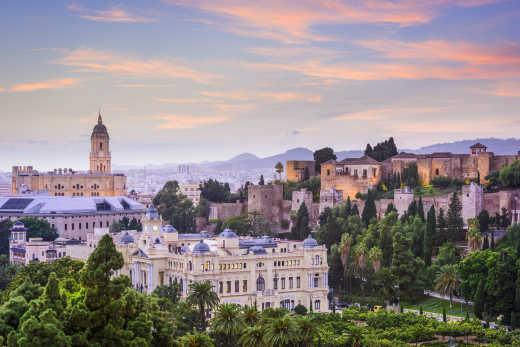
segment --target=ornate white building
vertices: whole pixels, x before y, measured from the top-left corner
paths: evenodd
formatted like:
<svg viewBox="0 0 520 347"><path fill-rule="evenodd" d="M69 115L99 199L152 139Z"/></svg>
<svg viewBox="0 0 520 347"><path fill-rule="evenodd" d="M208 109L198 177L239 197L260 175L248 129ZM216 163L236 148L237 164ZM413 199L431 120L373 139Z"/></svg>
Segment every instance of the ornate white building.
<svg viewBox="0 0 520 347"><path fill-rule="evenodd" d="M117 249L124 254L125 266L120 272L129 276L135 288L150 293L158 286L176 282L180 284L183 298L189 294L189 285L194 282L209 281L214 284L214 289L223 303L234 303L242 305L252 305L256 304L258 308L281 307L292 309L299 304L320 312L328 311L328 278L327 249L323 246L319 246L311 236L303 242L275 239L266 236L259 238L240 238L228 228L214 238L204 231L198 234L180 234L170 225L162 226L162 222L156 210L151 208L142 221L143 225L143 233L124 234L118 241Z"/></svg>

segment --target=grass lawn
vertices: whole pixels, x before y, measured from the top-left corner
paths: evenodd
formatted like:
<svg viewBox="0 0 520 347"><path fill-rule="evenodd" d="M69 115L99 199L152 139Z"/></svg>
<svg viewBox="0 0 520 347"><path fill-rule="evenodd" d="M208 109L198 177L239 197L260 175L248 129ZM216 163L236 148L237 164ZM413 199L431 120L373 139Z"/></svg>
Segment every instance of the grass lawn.
<svg viewBox="0 0 520 347"><path fill-rule="evenodd" d="M454 302L451 311L449 301L430 297L426 297L422 302L415 304L411 304L405 301L401 301L403 308L410 309L419 310L421 305L424 312L433 312L437 313L442 314L443 306L446 310L447 315L465 317L467 311L473 318L473 313L472 306L458 303Z"/></svg>
<svg viewBox="0 0 520 347"><path fill-rule="evenodd" d="M421 187L420 190L420 195L423 197L432 197L444 195L449 194L451 194L459 189L455 186L450 186L446 188L426 187Z"/></svg>

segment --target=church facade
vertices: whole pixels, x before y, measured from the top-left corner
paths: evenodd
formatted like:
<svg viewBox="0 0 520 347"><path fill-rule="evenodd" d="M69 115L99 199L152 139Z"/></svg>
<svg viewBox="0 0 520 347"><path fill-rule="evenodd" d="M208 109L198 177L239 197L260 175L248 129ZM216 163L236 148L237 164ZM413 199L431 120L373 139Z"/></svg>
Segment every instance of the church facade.
<svg viewBox="0 0 520 347"><path fill-rule="evenodd" d="M88 172L78 172L71 169L56 169L53 171L42 173L36 170L31 166L14 166L12 169L12 188L11 190L13 194L21 194L27 192L47 192L52 196L117 196L126 195L126 176L123 174L111 174L111 163L110 140L107 129L102 120L101 114L99 114L97 123L94 128L91 136L90 169Z"/></svg>

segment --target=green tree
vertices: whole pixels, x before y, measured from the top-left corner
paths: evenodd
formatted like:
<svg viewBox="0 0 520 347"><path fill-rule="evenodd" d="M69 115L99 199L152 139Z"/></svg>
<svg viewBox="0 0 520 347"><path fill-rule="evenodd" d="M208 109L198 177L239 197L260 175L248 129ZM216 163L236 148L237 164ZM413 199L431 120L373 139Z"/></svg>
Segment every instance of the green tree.
<svg viewBox="0 0 520 347"><path fill-rule="evenodd" d="M452 298L454 293L459 289L460 283L460 278L458 272L458 266L449 264L441 267L437 275L435 282L435 290L441 294L445 296L449 296L450 300L450 310L452 307Z"/></svg>
<svg viewBox="0 0 520 347"><path fill-rule="evenodd" d="M28 230L26 235L27 239L32 238L41 238L45 241L54 241L58 236L56 229L51 226L48 221L36 218L30 217L25 217L18 220L21 221Z"/></svg>
<svg viewBox="0 0 520 347"><path fill-rule="evenodd" d="M478 219L480 227L480 231L483 233L487 234L487 233L489 230L489 224L490 218L489 214L487 210L483 210L479 213L478 218Z"/></svg>
<svg viewBox="0 0 520 347"><path fill-rule="evenodd" d="M330 160L335 160L338 158L337 157L334 153L333 149L328 147L327 147L314 151L313 155L315 163L315 169L317 174L321 173L321 164L326 162Z"/></svg>
<svg viewBox="0 0 520 347"><path fill-rule="evenodd" d="M369 225L372 218L377 218L377 208L376 208L374 199L373 194L369 192L362 214L362 220L365 224L367 226Z"/></svg>
<svg viewBox="0 0 520 347"><path fill-rule="evenodd" d="M12 222L8 219L2 219L4 220L0 220L0 255L5 255L9 258L9 245L10 231L9 231L12 227L13 226Z"/></svg>
<svg viewBox="0 0 520 347"><path fill-rule="evenodd" d="M242 332L246 327L243 316L242 315L240 306L235 304L221 304L218 309L211 323L211 332L215 335L218 346L235 346L235 344Z"/></svg>
<svg viewBox="0 0 520 347"><path fill-rule="evenodd" d="M195 212L192 201L180 193L179 185L177 181L168 181L153 199L153 203L157 208L163 219L163 220L168 221L178 230L183 233L187 233L194 232L195 226Z"/></svg>
<svg viewBox="0 0 520 347"><path fill-rule="evenodd" d="M517 160L512 163L506 166L499 170L499 181L502 186L509 188L516 188L520 187L520 161Z"/></svg>
<svg viewBox="0 0 520 347"><path fill-rule="evenodd" d="M122 230L124 230L122 225L119 222L115 221L110 225L109 232L112 233L118 233Z"/></svg>
<svg viewBox="0 0 520 347"><path fill-rule="evenodd" d="M474 301L473 308L474 313L477 318L481 319L483 318L484 310L485 299L484 286L484 281L485 280L481 279L478 284L478 286L476 292Z"/></svg>
<svg viewBox="0 0 520 347"><path fill-rule="evenodd" d="M208 280L203 282L193 282L190 286L190 293L187 299L188 303L199 308L200 322L201 331L204 331L206 327L206 310L210 310L215 308L218 304L219 300L218 296L213 289L213 285Z"/></svg>
<svg viewBox="0 0 520 347"><path fill-rule="evenodd" d="M437 245L441 245L448 241L448 238L446 234L446 220L444 215L444 211L441 207L439 210L439 214L437 220L438 233L439 237L437 239Z"/></svg>
<svg viewBox="0 0 520 347"><path fill-rule="evenodd" d="M310 233L309 220L309 216L307 208L304 202L300 206L296 215L296 219L291 231L293 239L298 240L304 240Z"/></svg>
<svg viewBox="0 0 520 347"><path fill-rule="evenodd" d="M228 183L222 183L216 180L210 179L200 185L201 194L201 198L207 199L208 201L216 203L230 202L231 196L230 188Z"/></svg>
<svg viewBox="0 0 520 347"><path fill-rule="evenodd" d="M388 139L384 141L376 144L373 148L370 144L367 144L364 155L368 156L380 162L381 162L397 154L397 148L394 142L393 136Z"/></svg>
<svg viewBox="0 0 520 347"><path fill-rule="evenodd" d="M474 218L468 220L468 230L466 233L466 237L468 244L468 249L471 251L480 250L480 249L482 245L482 235L479 229L478 219Z"/></svg>
<svg viewBox="0 0 520 347"><path fill-rule="evenodd" d="M392 202L390 202L387 206L385 213L385 216L387 216L392 212L394 211L397 212L397 210Z"/></svg>
<svg viewBox="0 0 520 347"><path fill-rule="evenodd" d="M214 347L214 343L212 338L205 333L198 333L194 330L193 333L188 333L180 338L180 345L183 347Z"/></svg>
<svg viewBox="0 0 520 347"><path fill-rule="evenodd" d="M448 235L450 239L449 240L453 241L456 233L461 232L464 224L462 217L462 205L458 196L457 192L454 192L450 200L448 212L447 217L447 227Z"/></svg>
<svg viewBox="0 0 520 347"><path fill-rule="evenodd" d="M424 284L421 278L421 270L425 264L419 259L414 256L411 250L411 241L401 232L396 231L393 236L393 247L394 251L392 260L391 271L392 275L397 279L398 291L399 297L411 300L415 300L423 295L424 288Z"/></svg>
<svg viewBox="0 0 520 347"><path fill-rule="evenodd" d="M246 328L238 341L239 345L243 347L263 347L265 346L263 338L264 336L264 326L254 325Z"/></svg>
<svg viewBox="0 0 520 347"><path fill-rule="evenodd" d="M427 222L424 237L424 261L426 266L431 266L431 260L433 252L434 242L436 227L436 216L435 207L432 205L427 215Z"/></svg>
<svg viewBox="0 0 520 347"><path fill-rule="evenodd" d="M275 166L275 171L279 174L279 178L281 181L281 174L283 173L284 169L284 167L282 163L281 162L277 162Z"/></svg>
<svg viewBox="0 0 520 347"><path fill-rule="evenodd" d="M282 347L287 346L292 346L296 344L299 340L300 336L299 337L300 332L296 323L292 318L287 316L279 318L273 319L266 324L263 340L266 346L277 346Z"/></svg>
<svg viewBox="0 0 520 347"><path fill-rule="evenodd" d="M419 200L417 207L417 215L422 219L420 220L425 221L424 208L423 202L422 199L422 195L421 197L420 195Z"/></svg>

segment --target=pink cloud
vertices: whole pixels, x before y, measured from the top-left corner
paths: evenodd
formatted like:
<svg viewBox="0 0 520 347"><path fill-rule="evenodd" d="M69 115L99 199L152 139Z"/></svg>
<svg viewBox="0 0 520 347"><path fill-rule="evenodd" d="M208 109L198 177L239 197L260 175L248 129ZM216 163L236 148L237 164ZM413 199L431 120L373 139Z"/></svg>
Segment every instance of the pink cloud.
<svg viewBox="0 0 520 347"><path fill-rule="evenodd" d="M75 4L71 4L66 7L70 10L74 12L80 17L84 19L97 22L134 23L143 23L156 21L156 19L148 17L144 17L132 14L125 10L120 7L114 6L108 9L104 10L96 10L84 8Z"/></svg>
<svg viewBox="0 0 520 347"><path fill-rule="evenodd" d="M502 0L458 0L453 1L441 0L419 1L403 0L399 1L387 0L343 1L323 0L309 0L287 1L272 0L254 1L226 0L164 0L166 3L196 8L222 16L225 21L220 25L223 29L240 35L258 37L276 40L286 43L301 43L311 40L317 41L330 40L330 38L322 36L312 30L313 26L324 23L328 24L347 23L389 23L401 26L407 26L426 23L432 20L437 14L440 7L455 6L479 6L504 1Z"/></svg>
<svg viewBox="0 0 520 347"><path fill-rule="evenodd" d="M520 98L520 82L501 82L496 84L489 89L485 90L475 90L479 93L508 98Z"/></svg>
<svg viewBox="0 0 520 347"><path fill-rule="evenodd" d="M128 75L144 77L169 78L178 78L189 79L199 83L208 83L213 80L221 77L213 74L205 73L199 71L180 64L162 60L140 60L128 58L90 49L79 49L68 52L67 55L58 60L58 63L67 66L77 67L82 72L103 72L121 75Z"/></svg>
<svg viewBox="0 0 520 347"><path fill-rule="evenodd" d="M252 91L203 91L199 94L205 96L237 101L248 101L257 100L281 102L300 101L314 103L321 102L323 96L290 92L274 92Z"/></svg>
<svg viewBox="0 0 520 347"><path fill-rule="evenodd" d="M158 115L152 118L160 120L165 121L157 127L160 129L167 130L190 129L196 128L212 124L222 123L230 120L230 118L226 116L211 116L197 117L182 115L178 115L167 114L163 115Z"/></svg>
<svg viewBox="0 0 520 347"><path fill-rule="evenodd" d="M391 120L392 118L405 116L418 115L429 114L444 111L449 107L398 107L394 108L377 109L360 111L361 112L348 113L334 117L333 120L360 120L364 121L383 120Z"/></svg>
<svg viewBox="0 0 520 347"><path fill-rule="evenodd" d="M20 84L15 85L10 88L10 91L15 92L23 92L40 90L45 89L60 89L77 85L83 81L82 79L72 78L63 78L61 79L53 79L45 81L28 83Z"/></svg>

